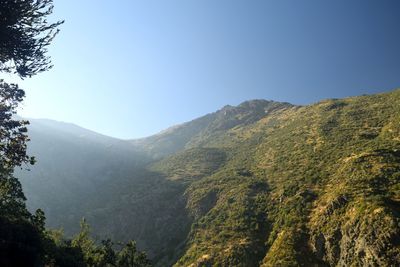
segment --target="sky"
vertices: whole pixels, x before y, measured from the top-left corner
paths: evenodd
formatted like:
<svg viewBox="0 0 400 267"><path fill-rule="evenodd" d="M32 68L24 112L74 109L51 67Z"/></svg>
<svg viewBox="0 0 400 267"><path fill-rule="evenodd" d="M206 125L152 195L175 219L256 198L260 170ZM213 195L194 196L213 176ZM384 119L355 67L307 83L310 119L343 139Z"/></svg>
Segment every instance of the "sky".
<svg viewBox="0 0 400 267"><path fill-rule="evenodd" d="M61 31L48 50L55 68L17 83L26 90L27 96L19 113L24 117L45 118L74 123L103 134L126 139L148 136L173 125L188 121L216 110L228 104L235 105L250 99L264 99L290 102L294 104L309 104L328 98L337 98L388 91L400 87L400 1L350 0L329 1L315 0L300 1L296 0L158 0L118 0L114 1L94 0L54 0L55 9L51 20L64 19Z"/></svg>

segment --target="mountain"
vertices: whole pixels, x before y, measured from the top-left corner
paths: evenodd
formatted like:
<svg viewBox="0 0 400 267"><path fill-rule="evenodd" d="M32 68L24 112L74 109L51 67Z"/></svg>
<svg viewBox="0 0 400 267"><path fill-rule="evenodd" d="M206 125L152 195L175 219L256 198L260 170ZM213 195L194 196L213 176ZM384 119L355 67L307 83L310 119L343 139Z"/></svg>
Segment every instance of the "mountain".
<svg viewBox="0 0 400 267"><path fill-rule="evenodd" d="M30 153L37 156L38 164L29 172L19 172L31 208L44 208L50 227L63 226L68 234L75 232L80 217L86 217L97 235L106 235L118 240L136 239L140 247L147 250L156 266L393 266L400 265L400 89L388 93L339 99L330 99L306 106L262 100L247 101L237 106L228 106L187 123L170 128L156 135L138 140L119 140L102 136L74 126L50 121L32 121Z"/></svg>
<svg viewBox="0 0 400 267"><path fill-rule="evenodd" d="M205 139L209 139L213 136L218 137L220 133L241 125L246 125L251 124L265 116L269 112L287 106L292 106L288 103L282 103L264 100L245 101L237 107L227 105L220 110L183 124L174 126L159 133L149 137L130 141L136 146L148 152L154 158L161 158L167 155L175 153L186 148L200 146Z"/></svg>
<svg viewBox="0 0 400 267"><path fill-rule="evenodd" d="M120 177L126 177L137 165L143 165L146 160L141 153L121 140L101 135L72 124L39 119L30 119L29 134L30 139L28 153L35 156L37 163L33 167L29 167L30 171L18 170L16 174L22 177L25 193L29 199L28 205L35 208L44 207L46 211L50 225L61 220L65 223L66 219L75 214L74 210L84 202L87 196L98 192L98 186L113 178ZM72 217L73 223L76 224L76 218Z"/></svg>

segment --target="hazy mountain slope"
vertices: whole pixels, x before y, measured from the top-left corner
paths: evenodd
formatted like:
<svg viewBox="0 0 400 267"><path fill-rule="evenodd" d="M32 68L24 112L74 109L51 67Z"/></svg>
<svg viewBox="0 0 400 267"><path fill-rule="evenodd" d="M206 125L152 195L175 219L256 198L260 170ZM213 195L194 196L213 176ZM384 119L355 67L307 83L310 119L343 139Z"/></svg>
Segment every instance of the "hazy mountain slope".
<svg viewBox="0 0 400 267"><path fill-rule="evenodd" d="M263 100L248 101L236 107L227 106L218 111L145 139L123 142L122 148L111 151L98 149L104 145L74 146L77 136L61 140L52 133L44 138L42 144L32 148L35 155L46 147L54 149L53 155L68 155L66 162L78 154L86 164L72 162L73 169L57 165L52 169L54 162L62 162L59 158L43 157L43 173L29 173L33 181L36 176L53 177L50 183L57 184L61 181L63 190L80 193L76 199L63 198L64 206L48 196L43 188L44 180L35 187L23 181L29 196L39 198L48 209L57 212L47 214L55 225L64 224L69 231L73 230L72 221L86 215L97 234L106 234L118 239L136 238L140 246L148 250L157 266L202 266L317 266L370 265L391 266L399 264L400 208L400 89L390 93L337 100L329 100L303 107ZM87 164L101 165L103 169L87 168ZM54 144L47 142L51 135L55 140Z"/></svg>
<svg viewBox="0 0 400 267"><path fill-rule="evenodd" d="M75 224L80 217L75 214L79 211L81 203L86 201L87 197L97 193L101 184L119 177L125 178L139 165L143 165L146 160L141 153L128 143L120 140L104 136L81 128L75 125L47 120L30 120L29 133L31 141L28 147L28 153L35 156L37 163L30 168L30 172L18 171L17 175L21 178L28 201L29 207L41 208L46 211L49 225L55 226ZM68 226L67 232L71 232Z"/></svg>
<svg viewBox="0 0 400 267"><path fill-rule="evenodd" d="M20 178L31 209L41 208L45 211L47 219L47 227L56 228L62 227L67 235L75 234L79 229L79 222L84 216L93 228L94 234L100 238L110 237L120 241L126 241L135 237L141 247L145 248L152 257L161 261L164 255L172 255L168 262L174 261L179 253L175 252L180 244L186 237L190 225L184 208L185 202L183 196L184 188L178 184L172 184L160 174L149 171L145 166L151 162L146 153L141 151L130 142L104 136L79 127L75 125L48 120L38 120L32 119L29 128L30 141L28 152L36 157L37 161L30 171L18 170L16 175Z"/></svg>

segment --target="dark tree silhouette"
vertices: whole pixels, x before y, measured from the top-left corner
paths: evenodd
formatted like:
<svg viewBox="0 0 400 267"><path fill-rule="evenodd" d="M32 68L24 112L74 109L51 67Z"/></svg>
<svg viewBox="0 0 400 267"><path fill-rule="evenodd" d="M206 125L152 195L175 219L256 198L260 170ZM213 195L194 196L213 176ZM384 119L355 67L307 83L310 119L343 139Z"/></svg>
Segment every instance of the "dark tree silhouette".
<svg viewBox="0 0 400 267"><path fill-rule="evenodd" d="M55 23L48 23L47 18L53 11L53 0L0 0L0 71L7 72L13 72L17 74L22 78L28 77L47 70L52 67L49 57L46 55L48 46L59 31L58 26L64 22L62 20ZM21 166L22 163L33 162L33 158L29 158L26 154L26 143L28 140L26 126L29 122L16 119L12 116L16 113L16 109L23 99L25 95L24 91L15 84L8 84L0 79L0 171L9 173L15 166Z"/></svg>
<svg viewBox="0 0 400 267"><path fill-rule="evenodd" d="M42 266L45 259L42 245L44 237L44 214L40 209L33 215L26 209L25 198L20 182L13 175L14 168L25 163L33 163L34 159L26 155L26 143L28 139L26 126L28 122L23 120L19 120L14 117L17 108L25 96L24 91L15 84L9 84L0 79L0 241L0 266ZM64 22L48 23L46 18L52 13L53 5L51 0L0 0L0 72L16 73L20 78L26 78L51 68L50 58L46 55L48 46L58 31L58 26Z"/></svg>
<svg viewBox="0 0 400 267"><path fill-rule="evenodd" d="M28 77L47 70L52 67L49 57L46 55L48 46L59 31L58 26L64 22L60 21L53 23L48 23L47 18L53 11L53 0L0 0L0 71L15 72L22 78Z"/></svg>
<svg viewBox="0 0 400 267"><path fill-rule="evenodd" d="M0 81L0 171L3 173L9 173L13 171L14 167L19 166L23 163L27 163L29 162L33 164L34 159L27 156L26 151L26 142L28 141L27 130L26 126L29 122L22 120L16 120L13 116L15 115L18 104L22 101L25 94L23 90L19 88L17 84L8 84L1 80Z"/></svg>

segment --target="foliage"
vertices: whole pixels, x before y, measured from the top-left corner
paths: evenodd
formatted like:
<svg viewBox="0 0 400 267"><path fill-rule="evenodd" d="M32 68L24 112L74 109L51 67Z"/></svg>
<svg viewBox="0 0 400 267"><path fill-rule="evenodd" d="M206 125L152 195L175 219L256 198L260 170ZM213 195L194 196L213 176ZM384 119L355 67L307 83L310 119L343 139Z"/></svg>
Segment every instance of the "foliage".
<svg viewBox="0 0 400 267"><path fill-rule="evenodd" d="M26 93L15 84L9 84L0 79L0 238L1 242L0 251L0 266L42 266L45 262L43 241L44 219L44 214L40 209L33 215L25 208L25 197L20 182L14 177L13 172L15 168L26 163L33 164L34 159L26 154L26 143L28 139L26 126L29 122L15 119L16 109L23 99ZM55 35L52 30L62 23L48 24L46 18L52 11L52 1L9 1L5 0L0 2L0 71L10 72L14 70L21 77L27 77L48 69L50 65L49 59L45 56L47 47Z"/></svg>
<svg viewBox="0 0 400 267"><path fill-rule="evenodd" d="M110 239L102 240L100 245L97 245L95 241L90 238L90 228L84 219L81 222L81 231L71 240L71 247L79 249L82 253L86 266L93 267L105 267L109 266L128 267L145 267L150 266L150 262L144 252L137 250L135 241L130 241L117 252L114 248L114 243Z"/></svg>
<svg viewBox="0 0 400 267"><path fill-rule="evenodd" d="M52 67L49 57L46 55L48 47L59 30L58 27L64 22L60 21L55 23L48 23L47 19L53 10L53 0L29 0L25 1L11 0L1 0L0 3L0 63L0 70L10 72L14 70L21 78L28 77L47 70Z"/></svg>
<svg viewBox="0 0 400 267"><path fill-rule="evenodd" d="M224 163L226 156L225 152L221 150L214 148L206 148L203 147L199 148L188 149L182 152L179 152L172 156L167 157L164 159L156 163L152 166L152 170L161 172L165 174L169 179L174 180L180 179L185 181L189 181L196 178L201 177L207 176L211 174L219 168Z"/></svg>
<svg viewBox="0 0 400 267"><path fill-rule="evenodd" d="M29 122L21 120L17 120L13 117L16 113L16 109L23 99L25 95L24 91L15 84L8 84L1 80L0 81L0 171L8 173L12 172L15 167L28 162L33 163L35 159L26 155L26 142L28 141L27 130L26 126Z"/></svg>
<svg viewBox="0 0 400 267"><path fill-rule="evenodd" d="M117 261L116 259L117 266L124 267L139 267L144 266L142 267L150 266L150 263L146 256L143 252L139 252L136 247L136 243L135 241L131 241L126 244L126 246L119 252L118 257Z"/></svg>

